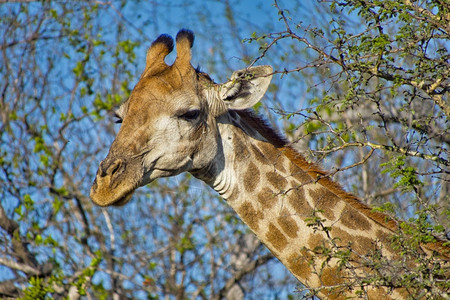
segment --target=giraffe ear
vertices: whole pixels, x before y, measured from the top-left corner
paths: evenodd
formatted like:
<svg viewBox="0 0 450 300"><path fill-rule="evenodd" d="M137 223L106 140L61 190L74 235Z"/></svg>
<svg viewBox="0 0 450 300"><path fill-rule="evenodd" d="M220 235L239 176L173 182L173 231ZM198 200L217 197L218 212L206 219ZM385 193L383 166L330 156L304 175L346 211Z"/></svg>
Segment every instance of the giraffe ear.
<svg viewBox="0 0 450 300"><path fill-rule="evenodd" d="M219 94L220 98L226 105L230 109L241 110L249 108L258 103L265 93L271 81L273 70L271 66L257 66L235 71L232 75L229 81L219 86Z"/></svg>

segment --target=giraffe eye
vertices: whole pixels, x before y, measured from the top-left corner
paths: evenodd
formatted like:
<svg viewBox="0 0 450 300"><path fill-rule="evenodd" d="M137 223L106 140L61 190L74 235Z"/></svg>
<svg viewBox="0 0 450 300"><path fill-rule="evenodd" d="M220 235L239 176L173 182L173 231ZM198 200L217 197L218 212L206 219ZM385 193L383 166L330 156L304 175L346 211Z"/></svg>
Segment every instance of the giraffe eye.
<svg viewBox="0 0 450 300"><path fill-rule="evenodd" d="M197 119L200 114L200 110L196 109L195 110L191 110L181 115L180 114L180 118L184 119L185 120L191 121Z"/></svg>

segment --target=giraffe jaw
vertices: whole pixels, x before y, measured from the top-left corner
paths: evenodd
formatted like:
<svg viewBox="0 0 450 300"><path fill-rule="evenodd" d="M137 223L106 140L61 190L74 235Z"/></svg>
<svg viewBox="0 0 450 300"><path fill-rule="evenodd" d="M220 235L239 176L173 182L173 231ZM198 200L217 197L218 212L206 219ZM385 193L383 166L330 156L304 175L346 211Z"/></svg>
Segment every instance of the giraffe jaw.
<svg viewBox="0 0 450 300"><path fill-rule="evenodd" d="M126 190L119 191L110 189L108 187L100 186L95 181L90 191L90 197L96 205L104 207L113 205L114 206L122 206L129 202L134 194L135 188L133 188Z"/></svg>
<svg viewBox="0 0 450 300"><path fill-rule="evenodd" d="M115 201L110 204L110 205L117 206L123 206L128 203L131 199L133 194L134 194L134 190L132 190L132 191L126 194L122 197Z"/></svg>

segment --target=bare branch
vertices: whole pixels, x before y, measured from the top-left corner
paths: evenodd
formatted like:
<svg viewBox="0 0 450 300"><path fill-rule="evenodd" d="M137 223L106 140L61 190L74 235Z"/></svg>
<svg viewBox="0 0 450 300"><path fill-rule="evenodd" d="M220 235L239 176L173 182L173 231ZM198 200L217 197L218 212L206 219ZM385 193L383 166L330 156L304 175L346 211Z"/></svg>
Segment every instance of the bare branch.
<svg viewBox="0 0 450 300"><path fill-rule="evenodd" d="M263 265L275 257L271 254L267 254L257 258L256 260L250 262L244 266L229 279L227 281L223 288L222 288L214 298L214 299L219 300L224 298L229 290L237 283L246 275L252 272L257 268L262 265Z"/></svg>
<svg viewBox="0 0 450 300"><path fill-rule="evenodd" d="M39 275L42 273L37 269L25 264L20 263L10 260L5 259L0 257L0 264L11 268L16 270L21 271L29 275L35 275L33 276Z"/></svg>

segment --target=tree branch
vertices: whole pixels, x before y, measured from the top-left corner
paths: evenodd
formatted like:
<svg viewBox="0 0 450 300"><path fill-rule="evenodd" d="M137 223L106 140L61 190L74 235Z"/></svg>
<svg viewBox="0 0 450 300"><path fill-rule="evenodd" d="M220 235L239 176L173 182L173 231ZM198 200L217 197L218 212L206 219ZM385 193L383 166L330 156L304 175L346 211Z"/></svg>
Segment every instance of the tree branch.
<svg viewBox="0 0 450 300"><path fill-rule="evenodd" d="M252 272L257 268L262 265L266 263L275 257L271 254L267 254L257 258L256 260L252 261L244 266L229 279L227 281L225 285L213 299L219 300L224 298L229 290L236 284L246 275Z"/></svg>
<svg viewBox="0 0 450 300"><path fill-rule="evenodd" d="M396 146L376 144L371 142L354 142L350 143L344 143L343 145L327 150L318 150L314 152L321 153L329 153L338 151L348 147L362 147L367 146L373 149L377 149L400 153L409 156L419 157L420 158L437 162L437 163L442 164L446 166L450 166L450 162L445 159L435 155L426 154Z"/></svg>
<svg viewBox="0 0 450 300"><path fill-rule="evenodd" d="M15 284L17 283L15 279L11 279L13 280L9 280L1 282L0 283L0 298L5 299L8 297L15 299L20 297L20 288L16 287Z"/></svg>
<svg viewBox="0 0 450 300"><path fill-rule="evenodd" d="M40 275L41 272L37 269L30 266L26 264L19 263L14 261L5 259L0 257L0 264L10 268L18 270L23 272L29 275L33 275L35 276Z"/></svg>
<svg viewBox="0 0 450 300"><path fill-rule="evenodd" d="M2 205L0 205L0 227L4 229L11 237L11 241L14 251L13 255L18 258L19 262L18 267L23 263L30 268L21 267L25 273L25 270L29 271L33 274L32 270L36 270L37 265L38 265L34 255L31 254L28 249L25 242L22 239L19 234L19 227L18 223L11 219L7 216Z"/></svg>

